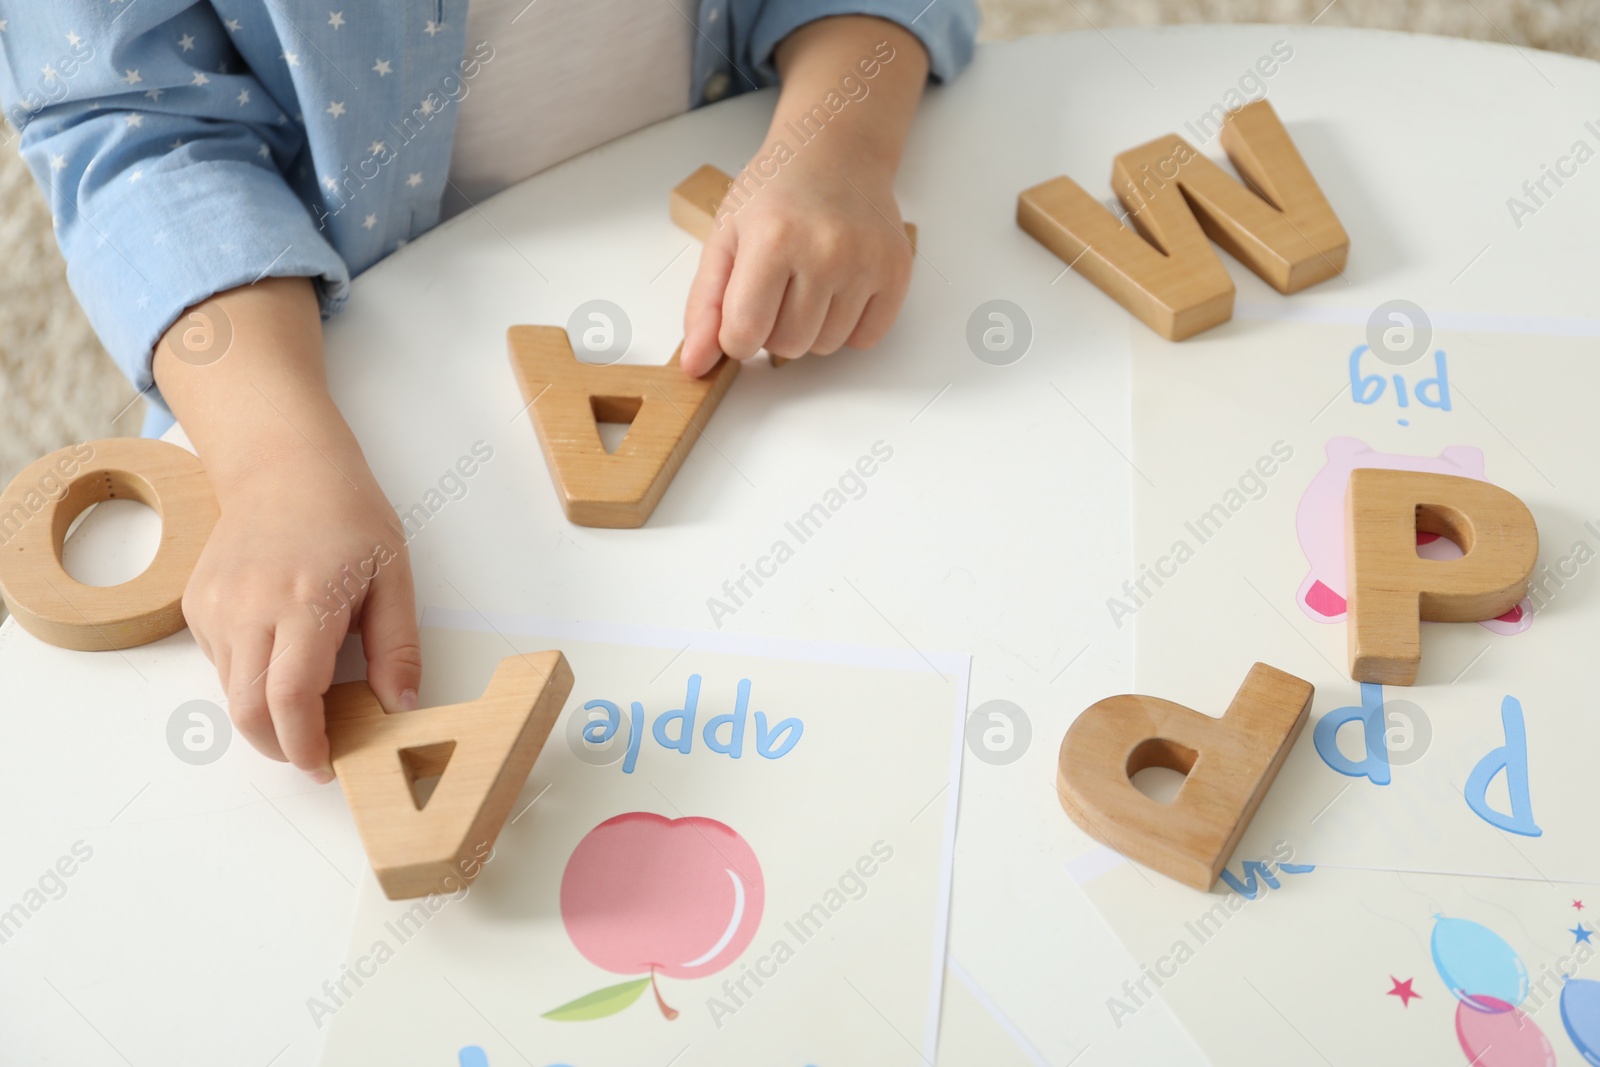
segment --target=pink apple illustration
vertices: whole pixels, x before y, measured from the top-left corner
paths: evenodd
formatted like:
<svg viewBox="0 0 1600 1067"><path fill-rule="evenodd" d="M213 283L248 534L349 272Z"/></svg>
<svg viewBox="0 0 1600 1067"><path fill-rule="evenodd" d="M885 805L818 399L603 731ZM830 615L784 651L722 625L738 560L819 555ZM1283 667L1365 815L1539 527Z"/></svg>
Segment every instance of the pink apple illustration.
<svg viewBox="0 0 1600 1067"><path fill-rule="evenodd" d="M657 975L687 980L714 974L733 962L749 944L760 921L764 902L764 881L758 860L748 843L725 823L702 817L671 819L649 812L629 812L601 822L582 839L569 858L561 882L560 903L563 922L574 945L592 964L617 974L642 977L602 989L545 1013L544 1017L562 1021L600 1018L626 1009L649 985L664 1017L674 1019L680 1013L666 1004L656 983Z"/></svg>

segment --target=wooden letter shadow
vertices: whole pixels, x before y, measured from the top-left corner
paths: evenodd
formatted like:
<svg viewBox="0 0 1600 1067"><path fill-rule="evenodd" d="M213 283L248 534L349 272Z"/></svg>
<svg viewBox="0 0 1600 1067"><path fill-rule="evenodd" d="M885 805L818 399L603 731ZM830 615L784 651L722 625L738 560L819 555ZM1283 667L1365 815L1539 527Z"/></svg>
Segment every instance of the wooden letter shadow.
<svg viewBox="0 0 1600 1067"><path fill-rule="evenodd" d="M113 438L60 449L28 465L0 495L0 593L21 626L43 641L64 648L89 651L125 649L158 640L184 628L181 599L189 578L220 513L211 486L199 458L177 445L153 439ZM85 585L72 578L62 566L62 547L72 522L93 504L120 498L138 500L160 514L161 532L155 557L141 575L109 588Z"/></svg>
<svg viewBox="0 0 1600 1067"><path fill-rule="evenodd" d="M1079 827L1123 855L1199 890L1210 890L1237 845L1306 721L1313 694L1311 683L1256 662L1220 720L1155 697L1132 695L1113 696L1086 709L1070 726L1060 748L1057 789L1063 807ZM1146 796L1130 780L1138 771L1159 765L1187 775L1175 798L1165 805Z"/></svg>
<svg viewBox="0 0 1600 1067"><path fill-rule="evenodd" d="M1221 144L1249 189L1173 133L1115 156L1112 182L1138 234L1130 231L1079 185L1064 175L1024 191L1018 198L1017 224L1164 338L1178 341L1231 319L1235 289L1207 236L1282 293L1293 293L1341 272L1347 259L1349 238L1269 103L1263 99L1228 114L1220 133Z"/></svg>
<svg viewBox="0 0 1600 1067"><path fill-rule="evenodd" d="M564 328L517 325L508 331L510 358L522 394L530 403L530 413L566 517L577 526L636 529L647 521L738 372L740 364L724 355L706 376L690 380L679 368L680 349L665 366L591 365L576 359ZM630 428L614 454L605 452L597 422L630 422Z"/></svg>
<svg viewBox="0 0 1600 1067"><path fill-rule="evenodd" d="M675 224L701 241L707 241L715 224L718 211L734 183L733 179L713 165L705 164L671 190L669 197L670 216ZM905 234L914 251L916 247L917 229L915 224L907 222L904 226ZM793 360L772 354L770 361L775 368Z"/></svg>
<svg viewBox="0 0 1600 1067"><path fill-rule="evenodd" d="M1538 535L1533 517L1521 500L1507 490L1476 479L1426 472L1358 468L1351 472L1346 498L1347 628L1350 675L1355 681L1404 686L1413 685L1421 663L1420 621L1475 622L1499 617L1524 599L1538 553ZM1440 534L1456 543L1465 554L1454 560L1430 560L1416 555L1417 532Z"/></svg>
<svg viewBox="0 0 1600 1067"><path fill-rule="evenodd" d="M501 660L483 696L469 703L386 714L365 680L332 686L324 699L333 768L340 782L372 867L387 898L402 899L458 890L477 875L573 686L573 674L560 651L549 651ZM441 776L425 804L419 808L413 788L418 779Z"/></svg>

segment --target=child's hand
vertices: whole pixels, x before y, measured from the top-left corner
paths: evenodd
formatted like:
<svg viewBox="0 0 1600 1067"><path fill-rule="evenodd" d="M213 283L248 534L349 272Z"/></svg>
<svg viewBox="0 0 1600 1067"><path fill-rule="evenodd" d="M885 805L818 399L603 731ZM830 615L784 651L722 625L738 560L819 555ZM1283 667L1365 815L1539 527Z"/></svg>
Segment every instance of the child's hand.
<svg viewBox="0 0 1600 1067"><path fill-rule="evenodd" d="M880 340L895 320L909 286L914 250L905 233L891 189L909 126L928 74L927 54L916 37L898 25L872 17L840 16L819 18L794 30L777 46L775 58L784 83L766 142L726 196L705 246L686 307L681 369L695 378L709 371L723 352L742 361L765 347L771 354L791 358L811 352L826 355L843 346L868 347Z"/></svg>
<svg viewBox="0 0 1600 1067"><path fill-rule="evenodd" d="M220 504L220 517L188 583L183 602L186 622L223 681L235 726L258 750L275 759L286 759L321 783L331 779L322 697L332 680L336 653L348 631L362 633L369 683L387 711L415 708L421 672L412 580L404 532L325 385L317 299L305 278L270 278L220 294L186 313L156 347L154 376L205 465ZM191 347L186 331L203 319L193 336L214 339L219 351Z"/></svg>
<svg viewBox="0 0 1600 1067"><path fill-rule="evenodd" d="M195 638L219 671L235 726L262 754L292 763L320 783L332 779L321 697L332 681L336 655L348 631L360 631L368 664L368 681L386 709L415 709L421 666L411 573L402 529L360 456L322 457L308 449L304 455L260 466L234 486L218 486L221 517L198 562L184 596L184 613Z"/></svg>
<svg viewBox="0 0 1600 1067"><path fill-rule="evenodd" d="M738 180L750 191L734 209L725 203L703 251L686 309L682 369L693 378L708 372L722 353L744 361L764 347L772 354L792 359L810 352L827 356L845 345L859 349L875 345L894 322L909 286L914 252L904 232L890 186L892 174L870 164L845 169L818 148L810 160L802 154L758 187L755 161Z"/></svg>

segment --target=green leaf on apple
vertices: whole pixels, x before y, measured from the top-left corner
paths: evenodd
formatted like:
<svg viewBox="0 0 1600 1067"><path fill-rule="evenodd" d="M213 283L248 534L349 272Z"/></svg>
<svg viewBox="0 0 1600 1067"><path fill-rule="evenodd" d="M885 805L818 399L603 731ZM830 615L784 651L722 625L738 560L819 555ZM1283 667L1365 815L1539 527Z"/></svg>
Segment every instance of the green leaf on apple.
<svg viewBox="0 0 1600 1067"><path fill-rule="evenodd" d="M636 1001L650 984L652 978L646 977L603 988L581 997L543 1014L544 1018L559 1021L583 1021L601 1018L618 1013Z"/></svg>

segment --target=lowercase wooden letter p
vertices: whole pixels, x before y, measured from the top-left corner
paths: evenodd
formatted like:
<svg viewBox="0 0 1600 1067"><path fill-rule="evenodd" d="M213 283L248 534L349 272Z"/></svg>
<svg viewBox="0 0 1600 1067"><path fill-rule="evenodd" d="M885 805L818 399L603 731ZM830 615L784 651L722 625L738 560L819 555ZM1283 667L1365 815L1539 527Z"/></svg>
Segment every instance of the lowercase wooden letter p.
<svg viewBox="0 0 1600 1067"><path fill-rule="evenodd" d="M1114 696L1090 706L1071 724L1060 749L1057 789L1063 808L1082 829L1124 855L1196 889L1209 890L1248 826L1306 720L1314 690L1309 682L1256 662L1221 719L1154 697L1131 695ZM1160 765L1186 775L1176 797L1166 805L1145 795L1131 781L1139 771Z"/></svg>

